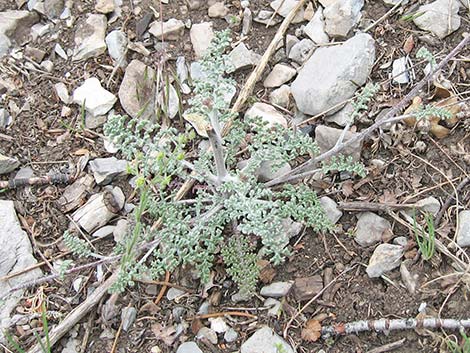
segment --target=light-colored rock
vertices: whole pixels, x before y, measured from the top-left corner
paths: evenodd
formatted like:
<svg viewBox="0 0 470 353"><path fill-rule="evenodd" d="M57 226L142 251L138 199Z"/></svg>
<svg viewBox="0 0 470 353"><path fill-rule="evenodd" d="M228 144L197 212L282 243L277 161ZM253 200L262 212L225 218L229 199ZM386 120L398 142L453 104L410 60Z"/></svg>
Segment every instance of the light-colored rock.
<svg viewBox="0 0 470 353"><path fill-rule="evenodd" d="M289 56L290 50L291 52L292 47L300 41L295 35L288 34L286 35L285 44L285 52L286 56Z"/></svg>
<svg viewBox="0 0 470 353"><path fill-rule="evenodd" d="M278 352L287 353L294 353L294 351L290 345L282 338L278 335L270 328L268 326L264 326L256 331L250 338L241 345L240 349L240 353L280 353Z"/></svg>
<svg viewBox="0 0 470 353"><path fill-rule="evenodd" d="M263 161L257 171L258 179L262 182L266 182L277 178L291 171L291 166L287 163L283 164L280 168L274 169L273 168L273 163L269 161Z"/></svg>
<svg viewBox="0 0 470 353"><path fill-rule="evenodd" d="M320 292L323 288L323 278L319 275L312 276L299 278L296 278L292 289L294 295L298 302L305 301L310 299Z"/></svg>
<svg viewBox="0 0 470 353"><path fill-rule="evenodd" d="M44 12L46 16L50 19L58 18L60 16L64 9L64 0L44 0Z"/></svg>
<svg viewBox="0 0 470 353"><path fill-rule="evenodd" d="M260 10L254 20L255 22L260 23L266 25L274 26L279 23L280 23L282 19L278 16L275 16L275 17L271 19L274 13L273 11L264 10Z"/></svg>
<svg viewBox="0 0 470 353"><path fill-rule="evenodd" d="M6 109L2 108L0 108L0 128L5 128L9 126L12 122L13 119Z"/></svg>
<svg viewBox="0 0 470 353"><path fill-rule="evenodd" d="M254 66L258 64L260 60L261 56L248 49L244 43L240 43L231 51L227 57L227 64L229 67L227 70L228 73L231 73L241 69Z"/></svg>
<svg viewBox="0 0 470 353"><path fill-rule="evenodd" d="M126 37L125 33L119 30L113 30L107 35L105 39L109 55L117 63L119 63L119 66L124 68L127 64L125 57L128 41L127 37Z"/></svg>
<svg viewBox="0 0 470 353"><path fill-rule="evenodd" d="M39 19L38 15L34 12L15 10L10 10L12 11L0 12L0 57L8 53L10 46L14 43L21 45L25 44L29 39L31 26L36 23Z"/></svg>
<svg viewBox="0 0 470 353"><path fill-rule="evenodd" d="M171 83L168 86L168 92L165 87L165 92L162 91L159 95L157 101L166 113L169 118L174 118L178 113L180 109L180 105L178 93Z"/></svg>
<svg viewBox="0 0 470 353"><path fill-rule="evenodd" d="M470 246L470 210L464 210L459 212L458 219L459 223L457 231L457 236L456 241L458 245L462 247L466 247Z"/></svg>
<svg viewBox="0 0 470 353"><path fill-rule="evenodd" d="M93 173L95 180L98 185L106 185L110 183L115 177L123 176L127 174L127 168L128 162L124 160L119 160L115 157L109 157L107 158L97 158L89 162L90 168Z"/></svg>
<svg viewBox="0 0 470 353"><path fill-rule="evenodd" d="M352 28L358 23L361 18L361 10L364 5L364 0L344 0L340 1L337 1L326 7L323 13L325 18L325 32L331 37L346 37Z"/></svg>
<svg viewBox="0 0 470 353"><path fill-rule="evenodd" d="M130 228L129 223L129 221L125 219L122 219L117 222L113 232L114 239L116 243L122 243L126 238L126 237L129 233Z"/></svg>
<svg viewBox="0 0 470 353"><path fill-rule="evenodd" d="M120 87L118 95L121 105L128 115L134 118L140 117L147 120L152 120L154 115L155 99L155 86L156 74L155 70L136 59L130 62L126 69L124 77Z"/></svg>
<svg viewBox="0 0 470 353"><path fill-rule="evenodd" d="M114 0L97 0L95 7L95 10L100 13L105 14L107 14L113 12L115 9L115 4Z"/></svg>
<svg viewBox="0 0 470 353"><path fill-rule="evenodd" d="M61 352L62 353L79 353L80 351L81 341L76 338L70 337L67 341L65 345L65 346Z"/></svg>
<svg viewBox="0 0 470 353"><path fill-rule="evenodd" d="M329 197L325 196L324 196L320 198L320 203L327 217L331 222L331 223L336 224L341 217L343 213L336 207L338 206L334 200Z"/></svg>
<svg viewBox="0 0 470 353"><path fill-rule="evenodd" d="M253 19L253 15L250 9L249 8L245 8L243 12L242 27L242 35L248 35L251 30L252 26Z"/></svg>
<svg viewBox="0 0 470 353"><path fill-rule="evenodd" d="M292 93L298 107L304 114L315 115L325 111L345 101L353 96L357 88L365 83L371 71L375 58L375 50L373 38L367 34L358 34L341 45L330 47L318 48L299 72L291 87Z"/></svg>
<svg viewBox="0 0 470 353"><path fill-rule="evenodd" d="M64 49L62 47L59 43L56 43L55 47L54 45L54 50L56 54L57 54L62 58L65 60L68 60L68 56Z"/></svg>
<svg viewBox="0 0 470 353"><path fill-rule="evenodd" d="M383 274L392 270L400 266L404 248L402 246L389 244L381 244L377 246L377 247L371 257L368 265L366 269L369 278L374 278L382 276Z"/></svg>
<svg viewBox="0 0 470 353"><path fill-rule="evenodd" d="M288 58L298 63L299 64L303 64L310 56L314 50L315 48L314 42L312 40L304 38L297 43L293 45L289 52Z"/></svg>
<svg viewBox="0 0 470 353"><path fill-rule="evenodd" d="M342 108L342 109L335 113L331 115L326 116L325 119L326 122L333 123L337 124L338 126L345 127L351 120L352 113L353 113L355 109L353 105L349 102Z"/></svg>
<svg viewBox="0 0 470 353"><path fill-rule="evenodd" d="M289 292L293 284L292 280L291 282L275 282L263 287L260 292L261 295L273 298L278 298L286 296Z"/></svg>
<svg viewBox="0 0 470 353"><path fill-rule="evenodd" d="M363 212L358 215L358 221L356 227L356 231L354 239L361 246L366 247L382 241L383 237L392 234L391 225L389 221L371 212Z"/></svg>
<svg viewBox="0 0 470 353"><path fill-rule="evenodd" d="M50 73L52 72L54 67L54 63L52 61L48 60L44 60L40 65L46 72Z"/></svg>
<svg viewBox="0 0 470 353"><path fill-rule="evenodd" d="M70 96L67 87L63 82L59 82L60 83L56 83L54 86L55 91L60 100L65 104L69 104L70 102Z"/></svg>
<svg viewBox="0 0 470 353"><path fill-rule="evenodd" d="M5 156L0 153L0 175L9 173L16 169L20 164L18 160L15 158L13 158Z"/></svg>
<svg viewBox="0 0 470 353"><path fill-rule="evenodd" d="M298 4L299 0L275 0L270 3L271 8L276 11L277 11L277 13L283 17L286 17L297 4ZM297 13L292 21L292 23L299 23L304 21L304 8L301 8Z"/></svg>
<svg viewBox="0 0 470 353"><path fill-rule="evenodd" d="M229 328L224 334L224 340L229 343L235 342L238 338L238 334L233 328Z"/></svg>
<svg viewBox="0 0 470 353"><path fill-rule="evenodd" d="M287 128L287 121L285 117L272 106L266 103L256 102L251 108L247 110L245 114L245 118L253 117L260 117L263 121L267 122L267 128L272 127L278 124L286 128Z"/></svg>
<svg viewBox="0 0 470 353"><path fill-rule="evenodd" d="M172 287L167 291L166 298L170 301L172 301L184 295L185 295L186 292L177 288Z"/></svg>
<svg viewBox="0 0 470 353"><path fill-rule="evenodd" d="M162 21L156 21L152 23L148 31L158 39L164 38L166 40L173 41L180 40L184 34L184 30L185 26L183 21L173 18L163 22L163 32L162 29Z"/></svg>
<svg viewBox="0 0 470 353"><path fill-rule="evenodd" d="M88 79L79 87L74 91L73 96L73 102L81 106L84 104L86 111L90 113L94 117L105 114L112 108L115 103L117 99L113 94L102 87L98 79L94 77Z"/></svg>
<svg viewBox="0 0 470 353"><path fill-rule="evenodd" d="M14 206L14 202L9 200L0 200L0 218L1 222L0 233L0 275L1 277L18 272L38 263L32 254L32 248L27 234L22 229L17 217ZM5 342L4 332L9 328L10 322L10 315L21 299L23 298L24 290L16 291L0 302L0 342ZM2 295L8 292L12 288L25 283L36 279L42 276L42 271L39 268L27 271L19 276L15 276L7 281L0 281L0 292Z"/></svg>
<svg viewBox="0 0 470 353"><path fill-rule="evenodd" d="M439 213L441 206L439 200L431 196L424 199L422 199L416 202L416 208L423 212L427 212L435 216Z"/></svg>
<svg viewBox="0 0 470 353"><path fill-rule="evenodd" d="M393 61L392 67L392 71L391 76L394 83L401 84L405 84L409 83L410 79L408 70L407 65L407 59L406 57L402 57Z"/></svg>
<svg viewBox="0 0 470 353"><path fill-rule="evenodd" d="M31 34L34 40L43 36L50 32L51 28L52 27L50 23L45 24L41 23L35 23L31 28Z"/></svg>
<svg viewBox="0 0 470 353"><path fill-rule="evenodd" d="M201 327L203 328L200 328L196 336L197 339L206 339L214 345L218 343L217 333L211 329L206 327Z"/></svg>
<svg viewBox="0 0 470 353"><path fill-rule="evenodd" d="M226 332L229 328L224 318L220 317L216 317L218 318L209 318L210 323L210 327L214 332L218 333L222 333Z"/></svg>
<svg viewBox="0 0 470 353"><path fill-rule="evenodd" d="M417 11L420 15L413 18L413 21L419 28L430 32L442 39L453 32L460 28L461 19L458 13L460 6L460 2L457 0L435 0L437 1L420 6Z"/></svg>
<svg viewBox="0 0 470 353"><path fill-rule="evenodd" d="M343 130L329 127L322 125L318 125L315 130L315 139L320 149L321 153L323 153L334 147L334 146L341 135ZM343 153L348 156L352 156L353 160L359 161L361 152L362 141L358 141L352 145L347 147L343 150ZM357 133L350 132L346 132L344 139L346 141L356 136Z"/></svg>
<svg viewBox="0 0 470 353"><path fill-rule="evenodd" d="M209 7L208 12L208 16L212 18L222 18L226 16L229 12L229 10L224 3L225 2L217 2L215 3Z"/></svg>
<svg viewBox="0 0 470 353"><path fill-rule="evenodd" d="M135 322L137 314L137 309L134 307L126 307L122 309L121 317L122 325L122 329L126 332L130 329L134 322Z"/></svg>
<svg viewBox="0 0 470 353"><path fill-rule="evenodd" d="M74 38L75 45L72 60L75 61L85 60L89 58L98 56L104 53L106 49L105 37L107 25L107 20L105 15L89 14L86 20L79 25Z"/></svg>
<svg viewBox="0 0 470 353"><path fill-rule="evenodd" d="M212 40L214 39L213 25L212 22L202 22L204 23L193 24L190 31L190 37L191 41L195 54L196 60L197 60L203 57L210 45Z"/></svg>
<svg viewBox="0 0 470 353"><path fill-rule="evenodd" d="M326 44L330 41L328 35L325 31L325 24L324 20L323 11L319 6L313 17L305 27L304 32L314 43L319 44Z"/></svg>
<svg viewBox="0 0 470 353"><path fill-rule="evenodd" d="M383 0L383 2L387 5L394 6L402 0ZM407 0L405 0L401 2L401 6L406 5L409 1Z"/></svg>
<svg viewBox="0 0 470 353"><path fill-rule="evenodd" d="M263 305L264 307L268 307L271 308L267 310L268 317L269 316L274 317L278 317L281 311L281 302L273 298L268 298L264 301Z"/></svg>
<svg viewBox="0 0 470 353"><path fill-rule="evenodd" d="M177 353L203 353L203 351L199 348L195 342L183 342L178 348L176 352Z"/></svg>
<svg viewBox="0 0 470 353"><path fill-rule="evenodd" d="M92 235L92 237L97 238L104 238L112 234L115 228L116 227L111 225L107 225L95 231Z"/></svg>
<svg viewBox="0 0 470 353"><path fill-rule="evenodd" d="M284 108L288 108L290 101L291 91L289 86L287 85L282 85L282 86L272 91L269 96L269 100L271 104L279 106Z"/></svg>
<svg viewBox="0 0 470 353"><path fill-rule="evenodd" d="M263 83L264 87L269 88L273 88L278 87L291 80L297 73L295 69L287 65L283 64L276 64L272 70L266 78Z"/></svg>

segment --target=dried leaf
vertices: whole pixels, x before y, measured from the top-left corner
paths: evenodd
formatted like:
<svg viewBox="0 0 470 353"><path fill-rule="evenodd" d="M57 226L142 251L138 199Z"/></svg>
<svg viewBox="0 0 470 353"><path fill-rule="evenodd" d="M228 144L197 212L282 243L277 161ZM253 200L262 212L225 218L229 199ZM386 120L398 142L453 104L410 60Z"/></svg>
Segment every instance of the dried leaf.
<svg viewBox="0 0 470 353"><path fill-rule="evenodd" d="M152 331L155 335L156 339L161 340L165 345L170 346L172 345L177 337L176 336L176 331L174 327L172 326L164 326L160 323L156 323L151 326Z"/></svg>
<svg viewBox="0 0 470 353"><path fill-rule="evenodd" d="M301 338L306 341L314 342L318 340L321 336L321 325L319 321L317 320L309 320L304 327L301 332Z"/></svg>
<svg viewBox="0 0 470 353"><path fill-rule="evenodd" d="M455 125L458 121L457 114L461 111L461 107L458 103L458 98L454 96L452 96L433 104L434 106L443 108L449 112L452 116L451 118L445 120L446 125L451 127Z"/></svg>
<svg viewBox="0 0 470 353"><path fill-rule="evenodd" d="M430 130L430 131L433 135L439 139L441 139L448 136L450 132L450 130L445 127L438 124L432 124Z"/></svg>
<svg viewBox="0 0 470 353"><path fill-rule="evenodd" d="M410 54L414 47L414 39L413 35L410 35L406 40L404 44L403 49L406 52L404 53Z"/></svg>
<svg viewBox="0 0 470 353"><path fill-rule="evenodd" d="M413 99L413 100L411 105L404 111L403 115L405 115L413 113L419 110L422 106L422 99L418 96ZM409 126L414 126L416 122L416 118L412 117L402 120Z"/></svg>
<svg viewBox="0 0 470 353"><path fill-rule="evenodd" d="M90 154L89 150L85 148L82 148L77 150L76 151L72 153L77 156L81 156L85 155Z"/></svg>
<svg viewBox="0 0 470 353"><path fill-rule="evenodd" d="M183 118L193 126L198 134L203 137L208 137L206 130L210 125L209 124L207 120L203 115L195 113L190 113L188 114L183 114Z"/></svg>
<svg viewBox="0 0 470 353"><path fill-rule="evenodd" d="M342 191L343 195L347 197L351 196L354 192L354 186L352 181L350 180L346 180L348 181L343 182L341 186Z"/></svg>

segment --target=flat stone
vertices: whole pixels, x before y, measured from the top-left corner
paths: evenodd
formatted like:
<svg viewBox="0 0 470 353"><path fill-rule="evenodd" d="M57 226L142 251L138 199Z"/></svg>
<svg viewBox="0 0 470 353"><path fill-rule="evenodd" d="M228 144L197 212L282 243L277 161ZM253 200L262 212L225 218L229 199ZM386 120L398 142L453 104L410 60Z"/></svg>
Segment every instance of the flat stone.
<svg viewBox="0 0 470 353"><path fill-rule="evenodd" d="M210 6L209 7L208 12L208 16L212 18L222 18L229 14L229 9L225 6L224 2L217 2Z"/></svg>
<svg viewBox="0 0 470 353"><path fill-rule="evenodd" d="M14 43L21 45L25 44L30 39L31 26L35 24L39 20L39 16L34 12L15 10L9 10L11 11L0 12L0 57L8 53L10 46Z"/></svg>
<svg viewBox="0 0 470 353"><path fill-rule="evenodd" d="M284 108L288 108L290 103L291 91L289 86L287 85L282 85L282 86L272 91L269 96L269 102L274 105L276 106L276 105Z"/></svg>
<svg viewBox="0 0 470 353"><path fill-rule="evenodd" d="M64 9L65 4L64 0L44 0L44 11L46 16L50 19L59 18Z"/></svg>
<svg viewBox="0 0 470 353"><path fill-rule="evenodd" d="M235 342L238 338L239 335L238 334L233 328L229 328L224 334L224 340L229 343Z"/></svg>
<svg viewBox="0 0 470 353"><path fill-rule="evenodd" d="M276 64L272 70L266 78L263 83L264 87L269 88L273 88L278 87L289 81L296 75L297 71L293 68L287 65L283 64Z"/></svg>
<svg viewBox="0 0 470 353"><path fill-rule="evenodd" d="M203 353L203 352L198 346L195 342L185 342L180 345L177 350L176 353Z"/></svg>
<svg viewBox="0 0 470 353"><path fill-rule="evenodd" d="M147 12L143 17L136 22L136 35L138 40L142 39L144 34L153 18L153 13L151 12Z"/></svg>
<svg viewBox="0 0 470 353"><path fill-rule="evenodd" d="M325 30L328 35L332 37L346 37L353 27L358 23L361 18L361 10L364 5L364 0L343 0L341 1L337 1L326 7L323 13L325 18Z"/></svg>
<svg viewBox="0 0 470 353"><path fill-rule="evenodd" d="M361 246L366 247L382 241L383 239L388 237L392 234L392 230L391 225L389 221L371 212L363 212L358 215L358 221L356 227L356 231L354 239Z"/></svg>
<svg viewBox="0 0 470 353"><path fill-rule="evenodd" d="M277 111L274 107L266 103L256 102L251 108L247 110L245 114L245 118L254 117L260 117L263 121L267 122L267 127L269 128L274 126L278 124L286 128L287 128L287 121L281 113Z"/></svg>
<svg viewBox="0 0 470 353"><path fill-rule="evenodd" d="M97 158L89 162L90 168L93 173L95 180L98 185L106 185L110 183L114 178L128 174L127 173L127 168L128 162L124 160L119 160L115 157L109 157L107 158Z"/></svg>
<svg viewBox="0 0 470 353"><path fill-rule="evenodd" d="M308 300L320 292L323 288L323 279L319 274L314 276L299 278L295 279L293 287L293 293L295 297L298 301L303 301Z"/></svg>
<svg viewBox="0 0 470 353"><path fill-rule="evenodd" d="M115 228L116 227L111 225L107 225L95 231L92 235L92 237L97 238L104 238L112 234Z"/></svg>
<svg viewBox="0 0 470 353"><path fill-rule="evenodd" d="M304 38L294 45L292 47L289 53L288 57L292 60L299 64L303 64L309 57L313 51L315 47L314 43L312 40Z"/></svg>
<svg viewBox="0 0 470 353"><path fill-rule="evenodd" d="M266 25L271 24L269 25L274 26L281 22L282 20L279 16L275 16L273 19L272 16L275 13L272 11L264 10L260 10L257 15L254 19L255 22L260 23Z"/></svg>
<svg viewBox="0 0 470 353"><path fill-rule="evenodd" d="M74 37L75 47L72 59L74 61L84 60L101 55L106 51L105 37L107 25L107 20L105 15L89 14L86 20L79 25Z"/></svg>
<svg viewBox="0 0 470 353"><path fill-rule="evenodd" d="M95 7L95 10L100 13L105 14L107 14L113 12L115 9L115 4L114 0L97 0Z"/></svg>
<svg viewBox="0 0 470 353"><path fill-rule="evenodd" d="M86 80L79 88L75 89L73 96L73 102L81 106L84 104L86 111L90 113L93 117L106 114L114 105L117 99L113 94L102 87L98 79L93 77Z"/></svg>
<svg viewBox="0 0 470 353"><path fill-rule="evenodd" d="M134 307L126 307L122 309L121 317L122 325L122 329L126 332L131 328L136 319L137 313L137 309Z"/></svg>
<svg viewBox="0 0 470 353"><path fill-rule="evenodd" d="M0 233L0 275L1 277L18 272L38 263L32 254L33 251L27 234L22 229L17 217L13 201L7 200L0 200L0 218L1 222ZM4 332L10 327L10 316L15 308L23 297L25 290L23 289L14 292L5 299L0 302L0 341L5 342ZM30 281L40 278L43 272L38 268L26 272L18 276L14 276L7 281L0 281L0 293L5 294L12 288Z"/></svg>
<svg viewBox="0 0 470 353"><path fill-rule="evenodd" d="M318 125L315 130L315 140L320 148L320 152L323 153L333 148L337 141L341 135L343 130L329 127L322 125ZM360 160L360 157L362 145L362 141L359 141L347 147L343 150L343 154L348 156L352 156L353 160L358 161ZM347 141L357 135L357 133L349 132L349 131L345 133L344 141Z"/></svg>
<svg viewBox="0 0 470 353"><path fill-rule="evenodd" d="M293 282L275 282L263 287L260 292L260 295L274 298L278 298L286 296L290 290L293 284Z"/></svg>
<svg viewBox="0 0 470 353"><path fill-rule="evenodd" d="M55 91L60 100L65 104L69 104L71 101L69 93L67 87L63 82L58 82L60 83L56 83L54 86Z"/></svg>
<svg viewBox="0 0 470 353"><path fill-rule="evenodd" d="M0 153L0 175L9 173L16 169L20 164L20 163L17 159L5 156Z"/></svg>
<svg viewBox="0 0 470 353"><path fill-rule="evenodd" d="M429 213L434 216L435 216L439 213L441 206L439 200L431 196L420 200L415 203L417 209L421 210L420 211Z"/></svg>
<svg viewBox="0 0 470 353"><path fill-rule="evenodd" d="M119 30L113 30L107 35L105 39L109 55L117 64L118 62L120 67L125 67L127 64L125 57L128 41L125 33Z"/></svg>
<svg viewBox="0 0 470 353"><path fill-rule="evenodd" d="M319 45L321 44L325 44L329 43L329 39L328 35L325 31L325 25L323 13L323 9L319 6L313 17L305 27L304 32L313 42Z"/></svg>
<svg viewBox="0 0 470 353"><path fill-rule="evenodd" d="M366 81L372 68L375 58L374 40L370 35L361 33L355 36L338 46L318 48L299 72L291 87L292 93L299 109L305 114L314 115L321 113L353 97L358 86L362 86Z"/></svg>
<svg viewBox="0 0 470 353"><path fill-rule="evenodd" d="M369 278L374 278L382 276L383 274L392 270L400 266L401 262L401 258L403 255L403 247L399 245L385 244L381 244L376 247L369 261L369 263L366 269Z"/></svg>
<svg viewBox="0 0 470 353"><path fill-rule="evenodd" d="M134 118L140 117L146 120L152 120L155 114L154 110L155 104L155 86L156 74L155 70L136 59L130 62L126 69L124 77L120 86L118 95L121 105L128 115Z"/></svg>
<svg viewBox="0 0 470 353"><path fill-rule="evenodd" d="M296 7L299 2L299 0L275 0L270 3L271 8L276 11L277 11L277 13L283 17L287 17L294 7ZM304 20L304 8L302 7L297 13L292 21L293 24L303 22Z"/></svg>
<svg viewBox="0 0 470 353"><path fill-rule="evenodd" d="M335 113L332 114L325 117L325 121L330 123L334 123L341 127L345 127L348 123L352 123L351 118L353 113L355 109L353 105L349 102L343 107L343 108Z"/></svg>
<svg viewBox="0 0 470 353"><path fill-rule="evenodd" d="M197 24L193 24L190 31L190 37L191 41L195 54L197 60L202 58L207 51L211 43L214 38L213 25L210 21Z"/></svg>
<svg viewBox="0 0 470 353"><path fill-rule="evenodd" d="M116 243L121 243L127 238L125 237L129 235L130 228L129 221L125 219L122 219L117 222L113 232L114 239Z"/></svg>
<svg viewBox="0 0 470 353"><path fill-rule="evenodd" d="M227 64L229 67L227 70L228 74L236 71L242 69L254 66L258 64L260 60L261 56L248 49L244 43L240 43L228 54L227 59Z"/></svg>
<svg viewBox="0 0 470 353"><path fill-rule="evenodd" d="M458 245L462 247L466 247L470 246L470 210L464 210L459 212L458 218L459 224L457 232L457 236L456 241Z"/></svg>
<svg viewBox="0 0 470 353"><path fill-rule="evenodd" d="M432 33L441 39L444 38L453 32L460 28L461 19L458 13L460 6L459 0L435 0L437 1L420 6L417 11L420 15L413 18L413 21L420 29L428 31Z"/></svg>
<svg viewBox="0 0 470 353"><path fill-rule="evenodd" d="M43 50L27 45L25 48L24 54L28 57L32 59L37 63L41 63L44 58L46 54L47 53Z"/></svg>
<svg viewBox="0 0 470 353"><path fill-rule="evenodd" d="M264 301L263 306L266 307L271 307L267 311L268 316L274 317L278 317L281 311L281 302L273 298L268 298Z"/></svg>
<svg viewBox="0 0 470 353"><path fill-rule="evenodd" d="M172 287L167 291L166 298L170 301L172 301L180 297L186 293L185 291Z"/></svg>
<svg viewBox="0 0 470 353"><path fill-rule="evenodd" d="M408 70L407 65L407 59L406 57L402 57L393 61L392 68L392 72L391 74L393 82L399 84L405 84L409 83L410 79Z"/></svg>
<svg viewBox="0 0 470 353"><path fill-rule="evenodd" d="M240 353L294 353L294 351L290 345L282 338L278 335L270 328L268 326L264 326L256 331L250 338L241 345L240 349Z"/></svg>
<svg viewBox="0 0 470 353"><path fill-rule="evenodd" d="M184 30L185 26L183 21L173 18L163 22L163 27L161 21L156 21L152 23L150 27L149 32L158 39L164 38L166 40L173 41L180 40L184 34Z"/></svg>
<svg viewBox="0 0 470 353"><path fill-rule="evenodd" d="M336 224L343 214L342 211L337 208L337 204L334 200L329 197L325 196L324 196L320 198L320 203L325 213L327 218L331 221L332 224Z"/></svg>
<svg viewBox="0 0 470 353"><path fill-rule="evenodd" d="M67 213L75 209L85 203L87 195L91 192L94 185L94 179L91 175L87 174L86 175L77 180L72 184L67 186L64 191L62 195L57 202L63 212Z"/></svg>
<svg viewBox="0 0 470 353"><path fill-rule="evenodd" d="M214 345L218 343L217 333L211 329L206 327L201 327L196 336L196 338L200 340L201 339L205 338L206 339Z"/></svg>

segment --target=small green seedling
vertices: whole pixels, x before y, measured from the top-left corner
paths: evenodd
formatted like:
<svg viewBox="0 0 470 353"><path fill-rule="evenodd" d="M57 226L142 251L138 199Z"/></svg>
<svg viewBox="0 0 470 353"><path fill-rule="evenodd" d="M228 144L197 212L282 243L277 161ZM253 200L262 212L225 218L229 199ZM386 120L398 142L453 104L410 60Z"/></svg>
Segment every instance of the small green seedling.
<svg viewBox="0 0 470 353"><path fill-rule="evenodd" d="M427 232L423 229L418 229L416 219L416 215L413 216L414 226L414 231L416 240L423 259L427 261L431 259L435 252L435 230L434 225L433 218L431 214L427 213L425 216Z"/></svg>
<svg viewBox="0 0 470 353"><path fill-rule="evenodd" d="M462 343L460 344L450 339L447 339L446 342L448 348L451 353L470 353L470 337L467 336L463 330L461 332L462 339Z"/></svg>

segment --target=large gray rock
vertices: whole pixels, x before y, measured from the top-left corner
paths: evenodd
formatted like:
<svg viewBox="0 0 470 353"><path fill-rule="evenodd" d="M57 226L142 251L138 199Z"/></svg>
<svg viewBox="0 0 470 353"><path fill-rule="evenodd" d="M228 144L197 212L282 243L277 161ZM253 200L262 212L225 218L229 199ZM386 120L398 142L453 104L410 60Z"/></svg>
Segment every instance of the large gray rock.
<svg viewBox="0 0 470 353"><path fill-rule="evenodd" d="M205 22L201 23L192 25L190 32L190 37L191 41L195 54L196 59L202 58L207 51L214 37L213 26L212 22Z"/></svg>
<svg viewBox="0 0 470 353"><path fill-rule="evenodd" d="M308 59L315 48L315 45L313 41L309 39L305 38L293 45L289 52L288 57L290 59L298 63L298 64L302 64Z"/></svg>
<svg viewBox="0 0 470 353"><path fill-rule="evenodd" d="M10 10L12 11L0 12L0 57L8 53L9 48L14 43L21 45L25 43L29 39L32 25L33 25L39 20L38 13L26 11Z"/></svg>
<svg viewBox="0 0 470 353"><path fill-rule="evenodd" d="M20 165L19 161L15 158L8 157L1 154L0 155L0 175L9 173L14 170Z"/></svg>
<svg viewBox="0 0 470 353"><path fill-rule="evenodd" d="M329 127L322 125L318 125L315 130L315 140L319 147L321 154L329 150L334 147L337 141L341 135L343 130ZM343 155L352 156L353 160L359 161L361 152L362 142L363 141L359 141L347 147L342 151ZM344 139L345 142L357 135L357 133L350 132L346 132Z"/></svg>
<svg viewBox="0 0 470 353"><path fill-rule="evenodd" d="M143 119L151 120L154 116L155 98L155 87L156 71L138 60L132 60L127 67L118 94L121 105L128 115L134 118L140 117Z"/></svg>
<svg viewBox="0 0 470 353"><path fill-rule="evenodd" d="M84 104L86 111L90 113L94 117L106 114L113 106L117 100L117 99L113 94L102 87L98 79L94 77L87 79L83 84L74 91L73 96L73 102L81 106Z"/></svg>
<svg viewBox="0 0 470 353"><path fill-rule="evenodd" d="M86 20L79 25L74 37L75 47L72 59L74 61L85 60L89 58L98 56L104 53L106 49L105 37L107 25L107 20L105 15L89 14Z"/></svg>
<svg viewBox="0 0 470 353"><path fill-rule="evenodd" d="M458 0L437 0L433 2L419 7L417 11L421 15L416 17L412 20L420 29L429 31L442 39L443 38L455 31L460 27L461 20L458 14L460 3Z"/></svg>
<svg viewBox="0 0 470 353"><path fill-rule="evenodd" d="M389 221L371 212L364 212L358 215L358 220L356 228L355 241L360 245L366 247L374 244L380 242L383 238L385 236L392 233L391 225Z"/></svg>
<svg viewBox="0 0 470 353"><path fill-rule="evenodd" d="M14 207L13 201L7 200L0 200L0 218L1 222L0 233L0 277L16 272L20 271L37 263L36 259L32 256L32 248L28 236L22 229L19 223ZM4 331L9 327L10 321L10 315L23 296L24 290L18 290L0 302L0 342L5 342ZM6 281L0 281L0 295L6 294L13 287L38 278L42 275L41 269L35 269L14 277Z"/></svg>
<svg viewBox="0 0 470 353"><path fill-rule="evenodd" d="M456 240L458 245L462 247L466 247L470 246L470 210L464 210L459 213L458 218L459 224L457 232L457 238Z"/></svg>
<svg viewBox="0 0 470 353"><path fill-rule="evenodd" d="M404 249L401 245L385 244L380 244L374 251L369 261L366 271L370 279L382 276L383 274L392 270L400 266L403 253Z"/></svg>
<svg viewBox="0 0 470 353"><path fill-rule="evenodd" d="M105 185L110 183L114 178L128 174L127 173L127 168L128 162L124 160L119 160L114 157L110 157L108 158L97 158L89 162L90 168L93 173L95 180L98 185Z"/></svg>
<svg viewBox="0 0 470 353"><path fill-rule="evenodd" d="M370 35L361 33L355 36L341 45L330 47L318 48L309 59L301 70L291 86L292 93L299 109L305 114L314 115L318 114L352 97L358 87L365 83L371 71L375 58L375 53L374 40Z"/></svg>
<svg viewBox="0 0 470 353"><path fill-rule="evenodd" d="M261 56L252 51L248 49L244 43L241 43L235 47L228 55L226 60L229 67L226 72L230 73L245 68L254 66L258 64L260 60Z"/></svg>
<svg viewBox="0 0 470 353"><path fill-rule="evenodd" d="M278 335L270 328L267 326L265 326L255 332L250 338L241 345L240 350L241 353L277 353L281 352L286 353L294 353L294 351L290 345L282 338Z"/></svg>
<svg viewBox="0 0 470 353"><path fill-rule="evenodd" d="M361 17L361 10L364 4L364 0L343 0L341 1L337 1L326 7L323 13L325 18L325 30L328 35L332 37L346 37L350 31L359 21Z"/></svg>

